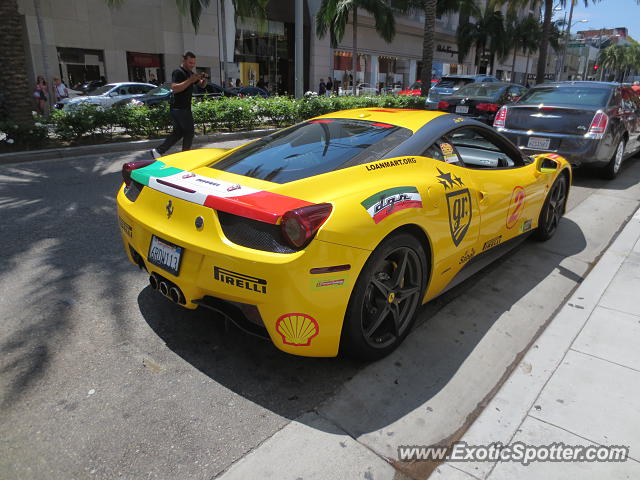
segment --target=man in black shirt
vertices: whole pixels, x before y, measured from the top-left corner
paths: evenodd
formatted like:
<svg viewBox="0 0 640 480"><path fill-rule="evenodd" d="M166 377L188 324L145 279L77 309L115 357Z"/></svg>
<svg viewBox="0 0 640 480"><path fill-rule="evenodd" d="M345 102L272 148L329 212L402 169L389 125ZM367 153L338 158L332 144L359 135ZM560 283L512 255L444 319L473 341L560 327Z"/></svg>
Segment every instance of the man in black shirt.
<svg viewBox="0 0 640 480"><path fill-rule="evenodd" d="M173 94L173 100L170 106L170 113L174 127L173 131L157 149L151 149L151 156L155 159L160 157L166 153L178 140L183 139L182 146L182 152L191 149L194 133L194 123L191 108L191 101L193 86L196 82L203 89L207 83L207 78L205 74L200 74L194 73L196 62L196 58L194 53L189 51L184 54L180 67L173 71L171 87Z"/></svg>

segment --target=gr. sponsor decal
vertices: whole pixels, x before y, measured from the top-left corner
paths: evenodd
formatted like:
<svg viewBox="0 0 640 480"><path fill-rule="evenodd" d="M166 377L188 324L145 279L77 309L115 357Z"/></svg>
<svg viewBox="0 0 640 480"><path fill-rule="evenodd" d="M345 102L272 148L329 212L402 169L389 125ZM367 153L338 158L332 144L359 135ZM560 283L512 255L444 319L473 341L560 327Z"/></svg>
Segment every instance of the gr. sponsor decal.
<svg viewBox="0 0 640 480"><path fill-rule="evenodd" d="M506 225L506 229L512 229L519 219L524 209L524 207L526 196L524 188L520 186L516 186L513 190L507 214Z"/></svg>
<svg viewBox="0 0 640 480"><path fill-rule="evenodd" d="M132 227L128 224L120 217L118 217L119 221L119 224L121 231L129 237L132 237Z"/></svg>
<svg viewBox="0 0 640 480"><path fill-rule="evenodd" d="M252 291L263 294L267 294L267 281L263 279L232 271L214 265L214 278L219 281L228 285L246 289Z"/></svg>
<svg viewBox="0 0 640 480"><path fill-rule="evenodd" d="M475 251L472 247L470 250L465 250L464 254L461 258L459 262L460 266L461 265L467 262L472 259L475 255Z"/></svg>
<svg viewBox="0 0 640 480"><path fill-rule="evenodd" d="M449 217L450 231L454 245L457 246L462 242L469 228L472 217L472 213L471 196L469 190L465 189L447 193L446 195Z"/></svg>
<svg viewBox="0 0 640 480"><path fill-rule="evenodd" d="M275 326L276 330L280 335L284 344L296 346L310 346L311 340L317 336L319 332L319 326L316 320L312 317L303 313L289 313L279 317Z"/></svg>
<svg viewBox="0 0 640 480"><path fill-rule="evenodd" d="M458 117L453 120L455 124L456 123L459 123L464 121L464 118Z"/></svg>
<svg viewBox="0 0 640 480"><path fill-rule="evenodd" d="M409 164L415 164L416 162L415 157L406 157L408 158L395 159L393 160L381 161L365 165L366 170L369 171L386 168Z"/></svg>
<svg viewBox="0 0 640 480"><path fill-rule="evenodd" d="M496 246L500 244L502 239L502 235L499 236L494 238L487 241L484 245L482 251L485 251Z"/></svg>
<svg viewBox="0 0 640 480"><path fill-rule="evenodd" d="M336 277L334 278L316 279L312 279L310 283L312 289L319 289L336 288L344 286L349 278L343 277Z"/></svg>
<svg viewBox="0 0 640 480"><path fill-rule="evenodd" d="M402 186L384 190L373 195L364 200L361 204L367 211L374 221L377 224L386 218L394 212L409 208L422 208L422 199L416 187L408 186Z"/></svg>
<svg viewBox="0 0 640 480"><path fill-rule="evenodd" d="M531 230L532 222L532 221L533 220L529 219L525 221L524 221L521 226L521 232L524 233L530 230Z"/></svg>

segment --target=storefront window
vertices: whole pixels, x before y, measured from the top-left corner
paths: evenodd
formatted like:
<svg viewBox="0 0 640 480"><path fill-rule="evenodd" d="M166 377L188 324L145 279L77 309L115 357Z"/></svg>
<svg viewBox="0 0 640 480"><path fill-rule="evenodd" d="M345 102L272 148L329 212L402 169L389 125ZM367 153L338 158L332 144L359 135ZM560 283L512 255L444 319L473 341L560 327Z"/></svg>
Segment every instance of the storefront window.
<svg viewBox="0 0 640 480"><path fill-rule="evenodd" d="M104 55L102 50L95 50L76 48L58 47L57 50L60 75L62 81L71 87L93 80L99 80L105 76L104 59Z"/></svg>
<svg viewBox="0 0 640 480"><path fill-rule="evenodd" d="M159 54L153 54L137 52L127 52L128 81L151 83L159 85L165 81L163 55Z"/></svg>

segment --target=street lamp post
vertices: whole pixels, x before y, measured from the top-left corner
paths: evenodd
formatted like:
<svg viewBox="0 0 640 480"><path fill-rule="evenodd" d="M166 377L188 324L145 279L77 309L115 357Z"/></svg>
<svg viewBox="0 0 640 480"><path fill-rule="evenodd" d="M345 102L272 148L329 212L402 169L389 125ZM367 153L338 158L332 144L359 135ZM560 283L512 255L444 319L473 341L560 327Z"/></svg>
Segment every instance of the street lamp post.
<svg viewBox="0 0 640 480"><path fill-rule="evenodd" d="M560 64L559 73L555 81L561 80L564 68L566 55L568 46L568 43L571 27L576 24L572 24L573 8L574 8L575 0L571 0L571 3L568 22L565 27L565 36L563 44L563 50ZM585 19L582 19L575 23L585 23L589 21Z"/></svg>

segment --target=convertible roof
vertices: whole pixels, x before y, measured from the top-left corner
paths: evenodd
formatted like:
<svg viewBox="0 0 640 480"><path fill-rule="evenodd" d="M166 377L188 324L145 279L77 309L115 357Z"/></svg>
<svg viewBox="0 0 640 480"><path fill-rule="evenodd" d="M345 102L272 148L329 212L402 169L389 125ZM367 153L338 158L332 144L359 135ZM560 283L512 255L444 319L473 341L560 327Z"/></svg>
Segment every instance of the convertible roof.
<svg viewBox="0 0 640 480"><path fill-rule="evenodd" d="M443 112L412 109L384 108L361 108L359 109L345 110L331 113L314 118L324 118L342 118L371 121L385 123L406 128L415 132L434 119L447 114Z"/></svg>

